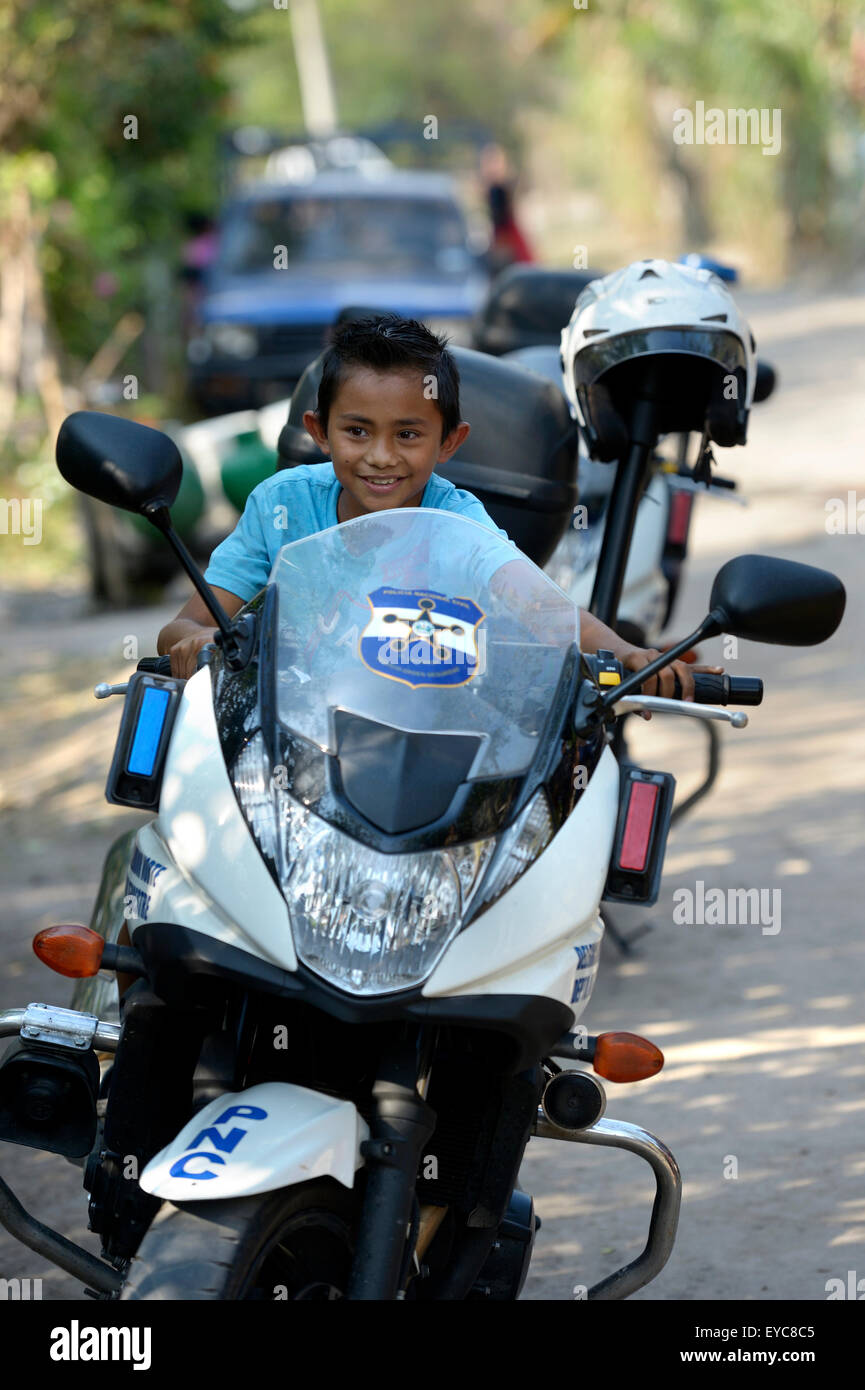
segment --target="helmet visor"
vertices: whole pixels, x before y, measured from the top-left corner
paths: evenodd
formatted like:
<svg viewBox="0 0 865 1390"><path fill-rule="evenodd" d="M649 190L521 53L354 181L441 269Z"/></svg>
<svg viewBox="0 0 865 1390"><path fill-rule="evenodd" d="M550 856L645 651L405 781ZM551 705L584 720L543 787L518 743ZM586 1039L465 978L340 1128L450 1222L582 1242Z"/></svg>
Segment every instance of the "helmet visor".
<svg viewBox="0 0 865 1390"><path fill-rule="evenodd" d="M575 387L594 385L607 371L625 362L654 355L680 354L705 359L730 374L740 367L747 375L748 361L745 346L737 334L724 330L685 326L636 330L586 345L574 356L572 368Z"/></svg>

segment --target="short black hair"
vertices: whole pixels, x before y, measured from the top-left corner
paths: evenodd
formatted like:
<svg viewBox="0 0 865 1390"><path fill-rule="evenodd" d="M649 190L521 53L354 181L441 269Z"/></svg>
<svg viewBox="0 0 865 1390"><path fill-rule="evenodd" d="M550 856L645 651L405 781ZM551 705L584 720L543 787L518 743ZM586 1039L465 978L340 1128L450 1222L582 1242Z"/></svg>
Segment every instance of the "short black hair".
<svg viewBox="0 0 865 1390"><path fill-rule="evenodd" d="M445 339L435 334L417 320L405 318L393 313L380 313L338 323L322 361L322 374L318 391L317 409L322 428L327 429L330 410L347 368L360 366L380 370L416 370L424 376L436 379L435 393L431 396L442 417L442 439L460 424L459 371Z"/></svg>

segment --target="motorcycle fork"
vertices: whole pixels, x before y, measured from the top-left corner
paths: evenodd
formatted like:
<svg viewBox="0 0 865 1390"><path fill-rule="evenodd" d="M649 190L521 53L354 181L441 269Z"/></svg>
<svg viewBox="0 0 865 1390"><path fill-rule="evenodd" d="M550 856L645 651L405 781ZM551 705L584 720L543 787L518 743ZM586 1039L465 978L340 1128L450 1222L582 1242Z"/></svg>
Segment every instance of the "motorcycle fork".
<svg viewBox="0 0 865 1390"><path fill-rule="evenodd" d="M370 1136L360 1147L366 1166L366 1183L353 1262L346 1298L358 1301L391 1301L399 1297L405 1262L407 1236L412 1225L418 1167L425 1146L435 1127L435 1114L418 1091L418 1058L416 1038L406 1040L380 1061L372 1091L369 1119Z"/></svg>
<svg viewBox="0 0 865 1390"><path fill-rule="evenodd" d="M429 1297L437 1301L458 1301L466 1298L476 1283L492 1250L518 1180L521 1164L536 1119L538 1104L546 1079L540 1065L525 1071L501 1077L501 1097L490 1137L488 1151L479 1182L473 1207L456 1237L448 1267L429 1289ZM482 1109L483 1102L479 1100L477 1108Z"/></svg>

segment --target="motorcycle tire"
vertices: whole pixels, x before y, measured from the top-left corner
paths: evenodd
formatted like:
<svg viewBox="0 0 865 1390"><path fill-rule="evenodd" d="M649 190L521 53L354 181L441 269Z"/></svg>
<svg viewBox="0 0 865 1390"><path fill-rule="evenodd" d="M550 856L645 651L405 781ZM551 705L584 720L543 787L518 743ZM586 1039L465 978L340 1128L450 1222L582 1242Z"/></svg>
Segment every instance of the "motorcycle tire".
<svg viewBox="0 0 865 1390"><path fill-rule="evenodd" d="M331 1180L319 1180L250 1197L177 1205L165 1202L144 1236L120 1295L121 1301L227 1301L334 1300L344 1296L352 1261L352 1222L356 1196Z"/></svg>

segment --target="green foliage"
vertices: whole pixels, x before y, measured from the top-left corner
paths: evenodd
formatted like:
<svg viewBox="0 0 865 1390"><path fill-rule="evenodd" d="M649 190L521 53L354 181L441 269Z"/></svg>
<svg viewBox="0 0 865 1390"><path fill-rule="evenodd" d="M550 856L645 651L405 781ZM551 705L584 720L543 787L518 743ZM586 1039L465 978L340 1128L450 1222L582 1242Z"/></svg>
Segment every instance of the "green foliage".
<svg viewBox="0 0 865 1390"><path fill-rule="evenodd" d="M68 0L59 10L53 0L8 0L0 26L0 70L6 78L0 98L0 128L7 153L0 162L0 195L11 179L24 174L34 200L45 212L43 264L54 322L70 356L86 361L126 309L145 307L145 261L149 255L175 260L185 210L213 207L218 179L218 135L226 87L219 71L219 58L229 43L238 43L237 20L222 0ZM107 277L94 292L96 276Z"/></svg>
<svg viewBox="0 0 865 1390"><path fill-rule="evenodd" d="M489 128L492 136L511 145L519 141L521 116L526 107L543 100L545 58L539 53L527 57L524 43L527 28L538 13L538 0L509 0L507 6L490 0L437 0L436 4L407 5L401 0L320 0L321 21L337 93L341 125L350 130L398 120L414 123L421 132L425 115L438 117L440 144L447 146L449 123L478 122ZM303 126L289 12L263 4L249 22L250 46L225 63L234 93L232 113L239 123L256 123L296 132Z"/></svg>
<svg viewBox="0 0 865 1390"><path fill-rule="evenodd" d="M796 251L830 247L856 229L861 210L864 74L854 69L859 0L586 0L585 10L568 0L440 0L434 5L388 0L319 0L343 127L360 129L399 119L421 131L426 116L438 118L438 140L407 149L404 157L427 163L466 160L453 135L459 122L481 123L529 169L544 207L560 206L561 242L550 229L541 245L558 256L582 236L570 205L580 190L597 200L593 232L614 255L623 235L644 250L670 249L694 233L721 244L747 245L765 265L780 266L785 242ZM222 133L245 122L298 132L302 119L290 13L266 0L91 0L2 0L0 27L0 220L17 185L26 184L44 229L41 254L53 322L69 364L86 362L127 309L147 312L162 265L162 333L177 339L171 280L184 236L184 212L215 209L220 195ZM784 147L776 159L754 148L672 148L671 111L699 100L718 107L781 107Z"/></svg>
<svg viewBox="0 0 865 1390"><path fill-rule="evenodd" d="M567 173L597 191L615 222L630 224L633 234L669 241L669 200L687 190L685 227L705 225L705 239L747 246L765 269L782 270L786 255L833 249L840 227L836 212L843 193L837 146L848 150L862 132L863 80L856 81L855 36L863 21L862 5L840 0L606 0L575 13L566 0L551 0L560 16L568 18L547 50L563 81L563 99L548 136L562 144ZM708 107L781 110L782 146L779 156L764 156L757 146L672 147L672 111L681 107L693 109L698 100ZM565 150L563 129L575 124L585 136L578 149Z"/></svg>

